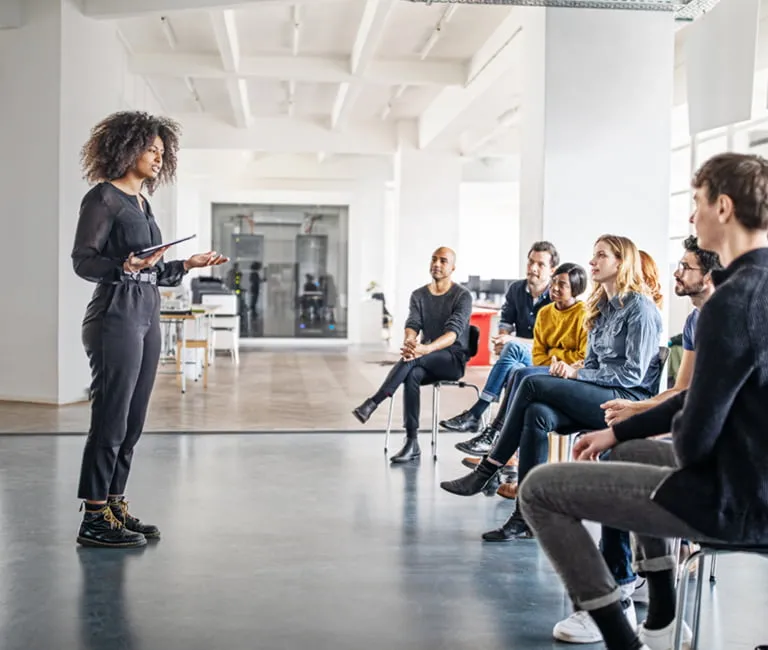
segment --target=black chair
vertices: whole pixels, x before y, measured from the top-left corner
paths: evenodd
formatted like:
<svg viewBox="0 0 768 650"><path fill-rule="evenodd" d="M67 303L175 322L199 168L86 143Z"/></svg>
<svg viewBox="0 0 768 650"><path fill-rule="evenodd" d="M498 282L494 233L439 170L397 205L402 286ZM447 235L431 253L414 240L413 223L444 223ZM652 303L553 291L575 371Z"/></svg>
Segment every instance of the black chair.
<svg viewBox="0 0 768 650"><path fill-rule="evenodd" d="M572 459L572 452L574 443L579 434L587 433L591 430L586 429L582 426L577 425L570 427L563 427L549 434L550 454L550 458L556 457L561 461L568 461ZM662 345L659 349L656 361L659 366L659 371L658 378L652 389L652 393L658 393L664 367L669 357L670 352L668 347ZM558 453L552 453L556 448Z"/></svg>
<svg viewBox="0 0 768 650"><path fill-rule="evenodd" d="M440 391L442 387L452 386L463 388L474 388L479 400L480 394L479 386L460 380L458 381L428 381L421 385L431 385L433 388L432 411L432 423L431 427L433 454L434 460L437 460L437 437L439 426ZM479 349L480 329L473 325L469 326L469 350L470 358L476 357ZM390 401L384 447L384 452L387 453L392 424L394 401L394 394ZM483 422L485 425L486 419L486 414L483 415Z"/></svg>
<svg viewBox="0 0 768 650"><path fill-rule="evenodd" d="M687 605L689 582L686 578L694 562L699 561L696 582L696 588L694 596L694 608L691 628L692 634L691 650L697 650L699 638L700 616L705 571L704 560L707 556L711 556L710 582L714 583L716 579L715 574L716 561L717 555L725 553L745 553L761 555L768 558L768 545L745 545L718 543L700 543L700 548L689 556L683 564L681 572L683 577L679 582L677 598L676 619L676 626L673 646L673 650L682 650L683 644L683 637L682 633L684 617Z"/></svg>

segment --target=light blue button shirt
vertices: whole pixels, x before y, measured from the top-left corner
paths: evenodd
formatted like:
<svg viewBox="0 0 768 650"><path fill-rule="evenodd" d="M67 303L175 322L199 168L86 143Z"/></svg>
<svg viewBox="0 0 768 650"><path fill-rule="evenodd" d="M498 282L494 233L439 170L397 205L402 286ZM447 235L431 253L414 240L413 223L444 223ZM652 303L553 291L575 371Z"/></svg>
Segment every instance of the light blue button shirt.
<svg viewBox="0 0 768 650"><path fill-rule="evenodd" d="M608 301L603 301L599 307L600 313L588 337L587 353L583 369L578 371L577 379L600 385L627 389L640 388L650 393L656 391L661 368L657 358L662 330L661 314L651 299L639 293L630 293L621 298L617 296Z"/></svg>

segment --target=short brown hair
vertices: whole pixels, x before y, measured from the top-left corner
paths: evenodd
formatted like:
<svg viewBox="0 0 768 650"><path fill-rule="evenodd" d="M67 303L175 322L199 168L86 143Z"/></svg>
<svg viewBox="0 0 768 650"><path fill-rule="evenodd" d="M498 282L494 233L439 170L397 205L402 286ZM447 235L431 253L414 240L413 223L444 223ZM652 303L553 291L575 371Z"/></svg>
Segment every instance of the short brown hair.
<svg viewBox="0 0 768 650"><path fill-rule="evenodd" d="M548 253L550 256L550 264L553 269L557 267L560 263L560 259L559 254L554 244L548 241L538 241L533 243L528 253L528 258L534 252L539 252Z"/></svg>
<svg viewBox="0 0 768 650"><path fill-rule="evenodd" d="M706 161L695 174L691 185L696 189L707 188L708 200L712 204L720 195L726 195L732 200L736 219L747 230L768 230L768 161L759 156L733 153L723 153L715 156Z"/></svg>

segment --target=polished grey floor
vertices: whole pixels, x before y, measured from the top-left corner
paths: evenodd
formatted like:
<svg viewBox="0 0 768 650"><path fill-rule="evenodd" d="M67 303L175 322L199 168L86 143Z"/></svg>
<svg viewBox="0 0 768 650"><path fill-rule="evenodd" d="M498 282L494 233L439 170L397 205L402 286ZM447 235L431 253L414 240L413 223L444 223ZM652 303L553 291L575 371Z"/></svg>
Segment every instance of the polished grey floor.
<svg viewBox="0 0 768 650"><path fill-rule="evenodd" d="M264 648L268 649L389 650L393 648L449 650L532 649L562 647L551 640L551 625L570 611L559 581L534 540L504 545L481 544L478 534L504 520L511 504L498 498L458 498L439 490L438 481L463 473L452 435L441 436L442 455L437 465L425 457L418 466L390 468L381 450L381 436L337 434L238 435L148 435L138 448L129 494L135 514L162 527L163 539L138 553L77 548L74 541L79 515L74 493L83 438L75 436L0 437L0 649L54 648L175 650ZM768 641L768 562L757 558L721 558L719 584L705 599L702 649L748 649Z"/></svg>

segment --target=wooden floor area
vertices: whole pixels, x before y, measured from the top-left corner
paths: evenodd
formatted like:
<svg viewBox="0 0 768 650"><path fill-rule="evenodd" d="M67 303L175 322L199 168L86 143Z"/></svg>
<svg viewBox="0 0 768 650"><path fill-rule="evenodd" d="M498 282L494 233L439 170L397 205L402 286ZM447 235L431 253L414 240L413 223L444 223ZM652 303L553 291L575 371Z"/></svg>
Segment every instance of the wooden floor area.
<svg viewBox="0 0 768 650"><path fill-rule="evenodd" d="M239 367L235 367L227 356L219 356L211 368L207 391L200 382L188 382L186 395L181 393L174 377L158 375L145 430L166 432L219 431L359 431L362 427L351 414L351 410L376 390L396 357L386 351L362 351L340 347L290 350L274 348L243 349ZM90 406L86 403L60 407L18 403L0 402L0 433L83 433L89 430ZM471 389L450 388L443 391L440 415L445 418L456 414L474 403L475 395ZM427 430L431 420L431 387L423 389L421 427ZM365 430L385 429L387 408L386 402L371 419ZM482 386L489 368L468 368L466 379ZM402 423L401 397L397 393L394 424L398 428Z"/></svg>

